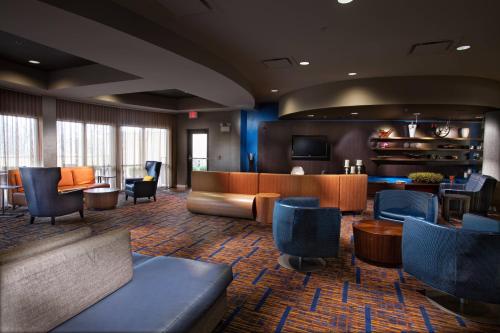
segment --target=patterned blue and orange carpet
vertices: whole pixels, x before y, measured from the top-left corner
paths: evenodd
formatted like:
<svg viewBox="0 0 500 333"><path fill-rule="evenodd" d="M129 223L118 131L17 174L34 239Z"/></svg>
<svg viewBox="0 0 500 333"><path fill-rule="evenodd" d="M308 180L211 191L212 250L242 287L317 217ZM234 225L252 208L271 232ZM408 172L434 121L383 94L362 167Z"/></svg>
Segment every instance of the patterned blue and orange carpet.
<svg viewBox="0 0 500 333"><path fill-rule="evenodd" d="M0 250L19 243L46 237L88 225L97 233L121 227L131 230L133 250L148 255L169 255L231 265L234 273L234 280L228 290L229 310L217 330L219 332L462 332L500 332L500 327L479 325L443 311L430 304L418 291L424 288L423 284L400 269L382 268L360 261L353 255L352 232L352 222L364 216L344 216L342 223L341 257L337 259L328 261L327 269L319 273L304 274L284 269L277 264L279 254L274 245L270 226L246 220L190 214L186 209L185 193L180 192L160 191L157 202L140 202L135 207L131 201L125 202L122 194L118 209L106 211L86 211L84 221L76 214L57 219L56 226L51 226L49 219L40 219L33 225L29 225L27 217L0 220ZM369 210L364 217L372 215Z"/></svg>

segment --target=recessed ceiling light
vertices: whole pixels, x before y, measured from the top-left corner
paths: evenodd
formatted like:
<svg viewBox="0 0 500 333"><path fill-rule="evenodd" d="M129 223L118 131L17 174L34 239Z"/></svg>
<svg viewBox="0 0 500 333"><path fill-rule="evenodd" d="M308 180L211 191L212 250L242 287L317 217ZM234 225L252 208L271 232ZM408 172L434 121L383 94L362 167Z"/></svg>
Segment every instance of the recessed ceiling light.
<svg viewBox="0 0 500 333"><path fill-rule="evenodd" d="M356 112L351 112L351 115L357 115L360 113Z"/></svg>
<svg viewBox="0 0 500 333"><path fill-rule="evenodd" d="M482 116L475 116L476 119L481 119L484 117Z"/></svg>
<svg viewBox="0 0 500 333"><path fill-rule="evenodd" d="M308 61L301 61L298 63L302 66L306 66L310 64L310 62Z"/></svg>
<svg viewBox="0 0 500 333"><path fill-rule="evenodd" d="M350 76L354 76L358 74L355 72L351 72L347 74Z"/></svg>
<svg viewBox="0 0 500 333"><path fill-rule="evenodd" d="M29 60L28 62L32 64L40 64L40 62L36 60Z"/></svg>
<svg viewBox="0 0 500 333"><path fill-rule="evenodd" d="M347 4L353 1L354 0L337 0L339 4Z"/></svg>
<svg viewBox="0 0 500 333"><path fill-rule="evenodd" d="M459 46L455 49L458 51L462 51L470 49L472 47L469 45L463 45Z"/></svg>
<svg viewBox="0 0 500 333"><path fill-rule="evenodd" d="M273 93L276 93L280 90L276 89L271 89L272 94Z"/></svg>
<svg viewBox="0 0 500 333"><path fill-rule="evenodd" d="M314 117L316 115L312 114L310 114L306 116L310 117Z"/></svg>

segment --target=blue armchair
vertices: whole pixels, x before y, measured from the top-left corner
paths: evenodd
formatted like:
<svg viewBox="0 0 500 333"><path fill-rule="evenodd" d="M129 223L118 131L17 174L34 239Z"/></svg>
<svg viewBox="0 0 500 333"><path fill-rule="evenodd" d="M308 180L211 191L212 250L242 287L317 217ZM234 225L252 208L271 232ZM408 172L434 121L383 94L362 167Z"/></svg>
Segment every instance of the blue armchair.
<svg viewBox="0 0 500 333"><path fill-rule="evenodd" d="M413 217L425 220L433 223L437 223L439 205L437 196L433 194L424 192L403 190L385 190L376 193L374 201L374 218L377 219L387 220L397 222L404 222L406 217Z"/></svg>
<svg viewBox="0 0 500 333"><path fill-rule="evenodd" d="M447 194L461 194L469 196L471 198L470 207L470 212L486 215L493 199L496 185L497 182L495 178L485 175L475 173L471 175L465 184L456 184L444 183L440 184L440 191L439 189L440 198Z"/></svg>
<svg viewBox="0 0 500 333"><path fill-rule="evenodd" d="M411 217L406 218L403 229L402 250L403 267L405 271L430 286L438 290L426 292L427 296L440 305L456 313L460 313L466 317L476 321L489 322L488 315L491 311L498 311L494 316L499 321L500 307L492 304L500 304L500 233L478 230L474 228L477 218L484 223L485 218L470 214L466 214L463 219L467 221L463 228L444 227ZM495 226L499 221L489 220L490 225ZM482 312L480 319L477 312ZM473 316L469 310L476 312Z"/></svg>
<svg viewBox="0 0 500 333"><path fill-rule="evenodd" d="M154 178L150 181L144 181L143 178L129 178L125 180L125 199L127 200L129 196L134 197L134 204L138 203L137 202L137 198L147 197L149 200L151 196L156 202L156 196L157 184L159 179L161 167L162 163L157 161L146 161L145 165L145 169L148 176L152 176Z"/></svg>
<svg viewBox="0 0 500 333"><path fill-rule="evenodd" d="M303 272L309 272L319 270L325 267L326 261L322 258L338 256L339 251L341 219L341 214L339 208L319 208L319 198L303 197L292 197L279 200L275 203L273 218L273 235L277 248L283 253L278 262L284 267L297 270Z"/></svg>
<svg viewBox="0 0 500 333"><path fill-rule="evenodd" d="M58 193L58 184L61 178L61 172L59 167L55 168L30 168L24 167L20 169L22 182L30 215L30 223L33 224L36 217L51 217L51 223L55 225L55 217L70 214L77 211L80 213L81 218L83 218L83 191L79 190L63 193Z"/></svg>

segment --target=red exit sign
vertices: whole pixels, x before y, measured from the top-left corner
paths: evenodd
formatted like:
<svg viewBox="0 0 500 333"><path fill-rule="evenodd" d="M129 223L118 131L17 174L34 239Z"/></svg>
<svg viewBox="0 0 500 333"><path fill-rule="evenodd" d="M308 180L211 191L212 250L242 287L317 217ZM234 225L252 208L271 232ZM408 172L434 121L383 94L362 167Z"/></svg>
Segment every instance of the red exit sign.
<svg viewBox="0 0 500 333"><path fill-rule="evenodd" d="M196 111L191 111L188 113L189 119L197 119L198 117L198 112Z"/></svg>

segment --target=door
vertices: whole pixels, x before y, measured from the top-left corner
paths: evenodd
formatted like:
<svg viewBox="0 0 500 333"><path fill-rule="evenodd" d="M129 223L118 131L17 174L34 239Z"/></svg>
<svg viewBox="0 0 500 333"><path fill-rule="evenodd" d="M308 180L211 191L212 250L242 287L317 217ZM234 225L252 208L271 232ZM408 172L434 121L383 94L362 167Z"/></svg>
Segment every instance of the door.
<svg viewBox="0 0 500 333"><path fill-rule="evenodd" d="M188 130L188 141L187 164L187 186L191 188L191 171L208 171L208 129L198 129L196 130Z"/></svg>

